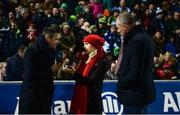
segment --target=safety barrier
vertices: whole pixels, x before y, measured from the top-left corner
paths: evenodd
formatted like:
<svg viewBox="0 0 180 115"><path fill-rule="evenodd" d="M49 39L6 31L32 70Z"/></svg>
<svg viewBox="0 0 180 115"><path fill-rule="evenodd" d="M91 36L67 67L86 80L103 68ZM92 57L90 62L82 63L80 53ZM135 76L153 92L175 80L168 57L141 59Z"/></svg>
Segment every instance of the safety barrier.
<svg viewBox="0 0 180 115"><path fill-rule="evenodd" d="M155 83L156 87L156 101L149 105L149 113L152 114L169 114L180 113L180 80L176 81L157 81L156 79ZM18 82L0 82L0 114L16 114L18 113L18 109L19 93L21 83L20 81ZM71 98L73 93L74 81L55 81L55 89L52 107L52 113L55 114L67 114L69 110L70 106ZM117 81L105 80L103 86L103 91L102 95L103 101L102 99L103 105L103 114L121 114L123 111L123 105L118 103L117 98L117 96L115 92L116 88L116 85Z"/></svg>

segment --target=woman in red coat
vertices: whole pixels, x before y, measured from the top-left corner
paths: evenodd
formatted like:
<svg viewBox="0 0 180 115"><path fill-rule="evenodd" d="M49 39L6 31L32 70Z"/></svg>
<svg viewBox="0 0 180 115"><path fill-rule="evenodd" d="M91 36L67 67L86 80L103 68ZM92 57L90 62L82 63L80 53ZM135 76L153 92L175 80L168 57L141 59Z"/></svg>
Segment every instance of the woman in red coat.
<svg viewBox="0 0 180 115"><path fill-rule="evenodd" d="M97 35L91 34L90 34L83 39L84 45L86 52L79 54L78 58L79 57L81 57L80 64L76 71L74 75L74 78L76 82L74 92L71 103L70 112L70 113L75 114L102 114L102 101L101 97L103 80L107 71L109 66L107 65L109 64L107 60L105 59L104 52L102 47L104 43L104 39Z"/></svg>

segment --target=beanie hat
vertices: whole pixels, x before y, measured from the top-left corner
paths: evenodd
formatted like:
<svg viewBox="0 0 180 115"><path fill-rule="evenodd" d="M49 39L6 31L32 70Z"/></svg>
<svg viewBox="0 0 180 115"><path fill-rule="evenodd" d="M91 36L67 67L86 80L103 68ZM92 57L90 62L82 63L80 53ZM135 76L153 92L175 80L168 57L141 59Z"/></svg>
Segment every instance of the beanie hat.
<svg viewBox="0 0 180 115"><path fill-rule="evenodd" d="M157 15L161 13L163 13L162 9L159 8L161 7L157 7L156 14Z"/></svg>
<svg viewBox="0 0 180 115"><path fill-rule="evenodd" d="M115 57L118 57L120 49L119 47L115 47L113 51Z"/></svg>
<svg viewBox="0 0 180 115"><path fill-rule="evenodd" d="M93 34L90 34L86 36L83 40L83 42L86 42L90 44L95 48L97 49L101 49L103 47L105 40L101 37L97 35Z"/></svg>
<svg viewBox="0 0 180 115"><path fill-rule="evenodd" d="M109 9L105 9L103 13L103 16L109 17L110 15L110 13Z"/></svg>
<svg viewBox="0 0 180 115"><path fill-rule="evenodd" d="M108 23L107 22L107 20L105 16L104 16L100 18L99 18L98 22L104 24Z"/></svg>
<svg viewBox="0 0 180 115"><path fill-rule="evenodd" d="M116 22L114 21L111 22L111 27L116 27Z"/></svg>
<svg viewBox="0 0 180 115"><path fill-rule="evenodd" d="M62 3L60 7L62 9L67 10L68 8L67 4L66 3Z"/></svg>
<svg viewBox="0 0 180 115"><path fill-rule="evenodd" d="M73 15L70 15L69 20L73 22L76 22L77 20L77 16Z"/></svg>
<svg viewBox="0 0 180 115"><path fill-rule="evenodd" d="M91 32L98 26L95 25L91 25L89 28Z"/></svg>

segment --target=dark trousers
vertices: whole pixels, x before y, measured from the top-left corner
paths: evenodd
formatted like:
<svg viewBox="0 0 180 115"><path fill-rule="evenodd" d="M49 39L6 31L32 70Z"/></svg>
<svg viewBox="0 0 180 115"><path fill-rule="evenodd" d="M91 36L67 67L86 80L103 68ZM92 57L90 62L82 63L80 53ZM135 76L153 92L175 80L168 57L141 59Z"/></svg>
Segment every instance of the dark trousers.
<svg viewBox="0 0 180 115"><path fill-rule="evenodd" d="M51 109L53 94L53 90L50 94L50 92L47 92L47 94L41 92L38 93L40 94L33 94L35 93L30 89L27 90L25 92L25 90L20 93L19 108L19 114L51 114ZM40 93L42 93L41 95Z"/></svg>

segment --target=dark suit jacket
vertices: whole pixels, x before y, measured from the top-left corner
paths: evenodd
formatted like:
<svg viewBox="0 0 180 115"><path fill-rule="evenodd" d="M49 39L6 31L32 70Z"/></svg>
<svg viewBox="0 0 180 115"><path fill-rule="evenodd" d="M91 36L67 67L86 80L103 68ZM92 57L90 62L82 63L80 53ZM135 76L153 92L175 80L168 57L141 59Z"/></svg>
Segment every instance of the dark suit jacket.
<svg viewBox="0 0 180 115"><path fill-rule="evenodd" d="M41 114L50 113L51 111L51 105L53 93L54 86L53 83L53 73L51 69L51 67L53 64L55 59L54 56L54 52L53 50L49 48L48 44L45 40L44 36L41 36L37 41L37 42L28 48L25 54L24 61L24 67L25 73L24 78L21 89L20 94L19 112L22 113L43 113Z"/></svg>
<svg viewBox="0 0 180 115"><path fill-rule="evenodd" d="M155 99L155 87L153 81L152 71L153 65L154 49L154 44L152 40L145 32L141 27L142 26L135 26L128 34L124 39L124 47L122 61L118 76L117 92L118 98L122 104L132 106L136 106L140 105L140 106L149 104L151 102Z"/></svg>

